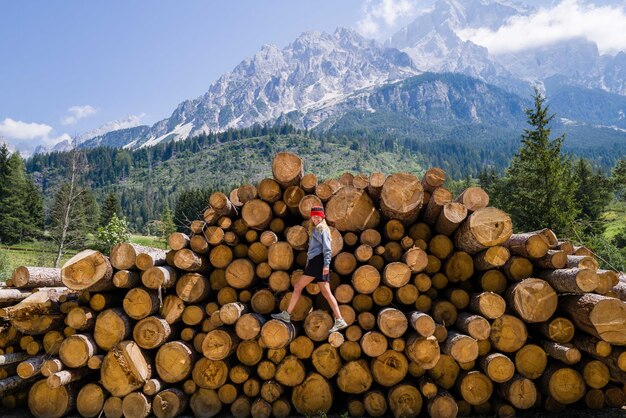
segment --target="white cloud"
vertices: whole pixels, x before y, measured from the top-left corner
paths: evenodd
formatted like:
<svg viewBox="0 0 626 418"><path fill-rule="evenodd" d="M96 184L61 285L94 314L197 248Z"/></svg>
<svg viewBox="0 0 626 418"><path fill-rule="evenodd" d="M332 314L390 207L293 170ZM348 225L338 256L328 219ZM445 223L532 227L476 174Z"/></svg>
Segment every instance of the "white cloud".
<svg viewBox="0 0 626 418"><path fill-rule="evenodd" d="M527 16L517 16L512 18L503 26L494 31L487 28L465 28L457 32L460 37L486 47L491 54L499 54L527 49L551 44L561 41L577 38L584 38L597 44L599 49L600 53L613 53L626 50L626 10L624 6L597 6L593 4L585 4L577 0L564 0L552 8L541 8L534 14Z"/></svg>
<svg viewBox="0 0 626 418"><path fill-rule="evenodd" d="M376 1L368 0L363 7L363 16L356 24L357 29L362 35L371 37L379 35L381 30L381 24L391 28L400 18L406 17L406 15L415 10L414 0L382 0Z"/></svg>
<svg viewBox="0 0 626 418"><path fill-rule="evenodd" d="M70 125L75 123L81 119L93 115L98 111L90 105L85 105L83 106L73 106L68 109L68 113L72 114L61 119L61 123L64 125Z"/></svg>
<svg viewBox="0 0 626 418"><path fill-rule="evenodd" d="M70 135L66 133L56 136L52 127L46 124L30 123L14 120L10 118L6 118L0 122L0 137L6 137L7 142L14 142L26 140L32 142L33 146L44 144L47 145L53 145L64 140L71 140Z"/></svg>
<svg viewBox="0 0 626 418"><path fill-rule="evenodd" d="M50 126L45 124L29 123L14 120L10 118L5 118L5 120L0 123L0 135L13 139L24 140L37 139L35 138L47 137L54 129Z"/></svg>

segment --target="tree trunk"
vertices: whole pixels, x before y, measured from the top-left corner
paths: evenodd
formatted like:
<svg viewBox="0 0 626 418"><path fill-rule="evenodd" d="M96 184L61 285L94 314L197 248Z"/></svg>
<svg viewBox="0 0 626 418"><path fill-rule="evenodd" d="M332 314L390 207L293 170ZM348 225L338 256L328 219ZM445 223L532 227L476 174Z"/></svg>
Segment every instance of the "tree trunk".
<svg viewBox="0 0 626 418"><path fill-rule="evenodd" d="M594 294L586 294L581 296L564 296L560 304L560 306L570 317L578 329L602 339L610 344L619 345L626 345L626 304L617 299Z"/></svg>
<svg viewBox="0 0 626 418"><path fill-rule="evenodd" d="M547 321L553 315L557 308L558 297L555 291L545 280L530 278L521 281L509 287L506 294L508 305L511 308L527 323L538 323Z"/></svg>
<svg viewBox="0 0 626 418"><path fill-rule="evenodd" d="M115 288L112 281L113 273L113 269L108 258L98 251L90 250L84 250L71 258L65 263L61 269L61 277L64 285L73 290L79 290L102 291L111 290Z"/></svg>
<svg viewBox="0 0 626 418"><path fill-rule="evenodd" d="M504 212L498 209L490 207L479 209L467 217L454 236L455 245L459 250L464 251L470 254L475 254L491 246L501 245L508 240L512 233L512 223L510 217Z"/></svg>
<svg viewBox="0 0 626 418"><path fill-rule="evenodd" d="M16 288L29 289L43 287L59 287L64 285L61 279L61 270L58 268L30 267L24 266L20 266L15 269L11 277L13 284Z"/></svg>

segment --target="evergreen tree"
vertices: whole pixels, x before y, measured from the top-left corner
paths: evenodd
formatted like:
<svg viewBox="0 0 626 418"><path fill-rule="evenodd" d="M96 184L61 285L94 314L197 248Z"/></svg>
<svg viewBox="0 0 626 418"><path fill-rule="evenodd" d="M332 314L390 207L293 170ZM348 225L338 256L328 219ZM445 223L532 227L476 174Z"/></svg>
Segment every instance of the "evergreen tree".
<svg viewBox="0 0 626 418"><path fill-rule="evenodd" d="M617 163L613 170L611 180L614 189L616 194L616 197L622 201L626 201L626 158L621 158Z"/></svg>
<svg viewBox="0 0 626 418"><path fill-rule="evenodd" d="M43 233L45 220L42 195L39 189L29 177L26 185L25 204L29 217L27 226L25 229L27 236L36 239L41 237Z"/></svg>
<svg viewBox="0 0 626 418"><path fill-rule="evenodd" d="M100 220L100 226L106 226L114 215L120 218L122 211L120 202L116 194L111 192L107 196L102 206Z"/></svg>
<svg viewBox="0 0 626 418"><path fill-rule="evenodd" d="M177 230L183 232L188 232L190 223L194 220L199 218L207 206L212 191L208 189L192 189L190 190L185 190L180 193L177 199L174 214L175 221L177 226Z"/></svg>
<svg viewBox="0 0 626 418"><path fill-rule="evenodd" d="M11 244L19 242L28 235L31 230L29 223L31 218L26 206L27 188L28 183L22 158L20 156L18 152L8 156L8 150L4 149L0 157L0 195L0 241Z"/></svg>
<svg viewBox="0 0 626 418"><path fill-rule="evenodd" d="M176 225L174 221L173 215L168 205L166 205L163 212L161 222L162 220L162 224L161 237L166 243L168 237L171 233L176 232Z"/></svg>
<svg viewBox="0 0 626 418"><path fill-rule="evenodd" d="M579 217L584 223L584 228L586 232L595 232L600 233L604 227L600 221L600 216L611 199L611 187L610 180L600 173L593 173L590 164L585 160L580 158L575 167L575 172L578 184L575 195L576 201L581 210Z"/></svg>
<svg viewBox="0 0 626 418"><path fill-rule="evenodd" d="M530 128L525 129L521 139L522 144L506 171L503 190L506 195L500 202L511 215L516 230L529 231L549 227L559 233L569 231L579 212L575 199L576 183L573 173L571 159L560 152L565 136L550 139L551 130L549 124L555 115L549 115L549 109L542 94L536 88L533 96L534 106L525 110Z"/></svg>

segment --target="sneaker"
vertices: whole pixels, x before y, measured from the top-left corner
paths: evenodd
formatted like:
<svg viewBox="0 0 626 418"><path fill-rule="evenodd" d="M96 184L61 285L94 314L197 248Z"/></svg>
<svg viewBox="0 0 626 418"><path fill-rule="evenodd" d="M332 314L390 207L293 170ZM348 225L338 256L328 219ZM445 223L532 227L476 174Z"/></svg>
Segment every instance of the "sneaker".
<svg viewBox="0 0 626 418"><path fill-rule="evenodd" d="M280 320L287 323L290 323L290 315L287 311L283 311L277 314L271 314L271 317L274 319Z"/></svg>
<svg viewBox="0 0 626 418"><path fill-rule="evenodd" d="M336 319L334 324L332 328L330 328L329 333L331 333L344 329L348 327L348 325L343 318L338 318L340 319Z"/></svg>

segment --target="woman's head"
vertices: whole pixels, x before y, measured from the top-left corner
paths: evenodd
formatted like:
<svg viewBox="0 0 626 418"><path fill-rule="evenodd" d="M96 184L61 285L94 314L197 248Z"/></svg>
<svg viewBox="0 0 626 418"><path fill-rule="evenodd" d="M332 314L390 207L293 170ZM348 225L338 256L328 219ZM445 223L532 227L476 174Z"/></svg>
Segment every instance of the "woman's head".
<svg viewBox="0 0 626 418"><path fill-rule="evenodd" d="M324 208L320 206L313 206L311 209L310 213L311 221L313 224L317 226L325 217Z"/></svg>

